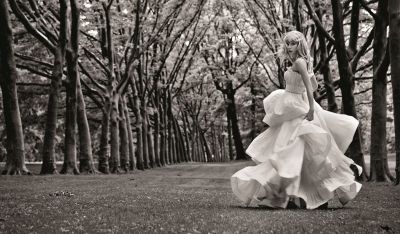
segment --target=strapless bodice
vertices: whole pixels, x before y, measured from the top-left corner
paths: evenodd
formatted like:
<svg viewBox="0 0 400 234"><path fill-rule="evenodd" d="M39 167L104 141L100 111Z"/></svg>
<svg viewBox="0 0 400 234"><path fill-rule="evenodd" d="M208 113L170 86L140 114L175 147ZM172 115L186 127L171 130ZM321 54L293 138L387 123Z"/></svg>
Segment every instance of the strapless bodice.
<svg viewBox="0 0 400 234"><path fill-rule="evenodd" d="M292 93L296 93L300 94L306 91L306 88L303 81L301 76L300 73L296 72L289 68L284 74L284 78L286 83L286 86L285 90Z"/></svg>

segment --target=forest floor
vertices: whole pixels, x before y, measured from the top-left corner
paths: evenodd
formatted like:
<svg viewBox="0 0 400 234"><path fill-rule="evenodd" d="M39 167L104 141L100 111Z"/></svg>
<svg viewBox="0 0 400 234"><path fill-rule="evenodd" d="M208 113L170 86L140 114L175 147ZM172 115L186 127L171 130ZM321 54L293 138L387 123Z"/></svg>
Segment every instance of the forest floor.
<svg viewBox="0 0 400 234"><path fill-rule="evenodd" d="M0 233L206 233L385 233L400 233L400 187L387 183L363 183L363 187L356 199L342 208L336 198L329 202L329 210L281 209L270 209L254 207L243 207L230 190L230 176L237 170L253 163L240 161L242 162L201 164L199 163L187 163L149 170L117 175L83 175L79 176L67 175L41 176L0 176ZM30 165L30 169L34 172L40 168L36 165Z"/></svg>

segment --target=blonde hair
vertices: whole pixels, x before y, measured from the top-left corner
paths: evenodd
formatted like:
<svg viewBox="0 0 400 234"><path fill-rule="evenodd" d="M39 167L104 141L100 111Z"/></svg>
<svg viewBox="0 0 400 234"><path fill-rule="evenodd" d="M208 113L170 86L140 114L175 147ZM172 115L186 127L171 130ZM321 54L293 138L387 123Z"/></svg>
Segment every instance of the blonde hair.
<svg viewBox="0 0 400 234"><path fill-rule="evenodd" d="M307 69L309 72L312 71L312 67L313 69L310 53L308 46L308 44L303 33L294 30L287 33L285 35L283 39L283 44L281 50L281 56L283 57L282 62L286 61L284 60L288 60L293 64L294 62L290 57L288 52L287 45L294 42L298 43L297 50L298 57L304 58L307 64Z"/></svg>

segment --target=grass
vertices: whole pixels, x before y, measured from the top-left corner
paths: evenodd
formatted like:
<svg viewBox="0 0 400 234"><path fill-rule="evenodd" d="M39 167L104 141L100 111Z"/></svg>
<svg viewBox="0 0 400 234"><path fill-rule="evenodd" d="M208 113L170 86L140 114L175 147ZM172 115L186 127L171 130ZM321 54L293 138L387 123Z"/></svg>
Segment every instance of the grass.
<svg viewBox="0 0 400 234"><path fill-rule="evenodd" d="M208 164L188 163L145 171L137 171L130 174L114 175L84 175L78 176L66 175L44 176L0 176L0 233L128 233L283 233L384 233L400 233L400 187L385 183L366 183L357 198L342 208L336 199L330 201L328 210L297 210L269 209L253 207L245 208L237 201L231 192L229 178L236 170L253 163L249 162L237 162L222 164ZM38 170L34 165L29 169L34 172Z"/></svg>

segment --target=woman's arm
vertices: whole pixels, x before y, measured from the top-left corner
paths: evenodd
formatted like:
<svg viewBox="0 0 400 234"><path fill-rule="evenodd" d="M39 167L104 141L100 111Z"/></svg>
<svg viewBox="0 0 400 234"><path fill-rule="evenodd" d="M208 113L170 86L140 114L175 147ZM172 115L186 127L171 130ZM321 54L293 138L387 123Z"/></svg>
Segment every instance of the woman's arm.
<svg viewBox="0 0 400 234"><path fill-rule="evenodd" d="M307 65L306 61L302 58L298 58L294 63L294 69L301 74L302 79L306 88L307 95L310 109L306 116L306 119L310 121L313 120L314 106L314 101L312 92L313 92L312 86L311 84L309 75L307 69Z"/></svg>

